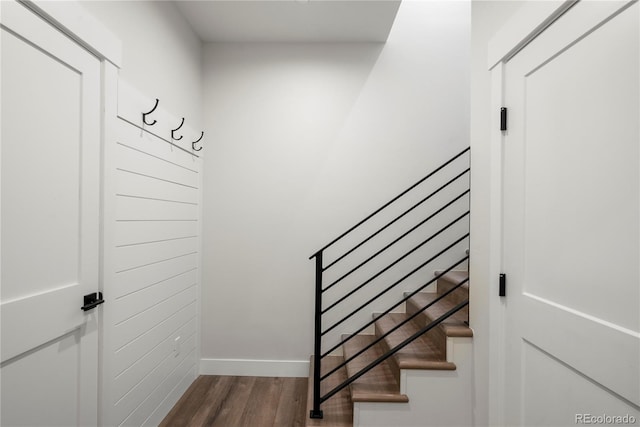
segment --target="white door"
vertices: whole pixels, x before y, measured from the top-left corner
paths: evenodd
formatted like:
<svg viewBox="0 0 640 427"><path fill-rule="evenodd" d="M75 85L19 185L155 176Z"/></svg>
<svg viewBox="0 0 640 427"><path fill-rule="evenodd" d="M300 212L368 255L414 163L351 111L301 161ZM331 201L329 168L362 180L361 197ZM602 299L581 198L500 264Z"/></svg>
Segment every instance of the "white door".
<svg viewBox="0 0 640 427"><path fill-rule="evenodd" d="M0 5L1 95L1 275L0 302L1 330L1 425L58 426L93 425L97 423L98 309L82 311L84 295L96 292L99 287L100 61L19 3L1 1Z"/></svg>
<svg viewBox="0 0 640 427"><path fill-rule="evenodd" d="M506 314L505 424L510 425L539 425L620 424L633 418L640 424L640 348L639 155L639 40L637 3L606 1L584 1L577 3L504 65L505 105L508 109L508 127L504 140L504 226L503 267L507 277Z"/></svg>

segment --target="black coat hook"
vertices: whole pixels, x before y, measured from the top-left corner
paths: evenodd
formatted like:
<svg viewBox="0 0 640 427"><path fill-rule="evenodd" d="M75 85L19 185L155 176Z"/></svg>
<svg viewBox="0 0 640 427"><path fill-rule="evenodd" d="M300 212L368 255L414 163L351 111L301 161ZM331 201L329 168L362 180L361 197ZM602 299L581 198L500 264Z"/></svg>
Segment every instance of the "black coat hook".
<svg viewBox="0 0 640 427"><path fill-rule="evenodd" d="M196 149L195 146L195 144L201 140L202 140L204 133L204 131L202 131L200 138L195 141L192 142L192 150L197 151L201 151L203 147L202 146Z"/></svg>
<svg viewBox="0 0 640 427"><path fill-rule="evenodd" d="M180 140L184 137L181 135L181 136L177 138L174 136L174 132L181 128L184 123L185 118L182 118L182 120L179 126L171 131L171 138L174 140Z"/></svg>
<svg viewBox="0 0 640 427"><path fill-rule="evenodd" d="M154 107L150 111L146 113L142 113L143 123L150 126L155 124L157 122L154 118L153 122L149 123L146 120L146 116L154 112L158 105L159 101L157 98L156 98Z"/></svg>

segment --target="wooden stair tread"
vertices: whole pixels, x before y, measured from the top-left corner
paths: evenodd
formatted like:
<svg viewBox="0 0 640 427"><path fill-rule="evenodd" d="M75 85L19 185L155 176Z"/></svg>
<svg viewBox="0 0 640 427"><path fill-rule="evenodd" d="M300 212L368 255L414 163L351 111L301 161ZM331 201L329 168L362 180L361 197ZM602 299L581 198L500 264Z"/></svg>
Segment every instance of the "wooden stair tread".
<svg viewBox="0 0 640 427"><path fill-rule="evenodd" d="M308 390L307 396L306 423L306 427L353 427L353 406L348 388L342 390L321 405L324 416L322 419L312 419L308 417L313 405L313 380L314 358L315 357L311 356ZM325 394L347 379L346 369L342 368L321 383L321 395ZM322 371L327 372L342 363L344 359L339 356L326 356L322 361Z"/></svg>
<svg viewBox="0 0 640 427"><path fill-rule="evenodd" d="M392 370L387 362L383 362L356 380L351 386L351 397L353 402L409 402L408 396L400 393L400 387ZM348 363L346 367L348 376L352 376L384 354L384 348L378 343ZM357 335L343 344L344 359L346 360L374 341L376 337L372 335Z"/></svg>
<svg viewBox="0 0 640 427"><path fill-rule="evenodd" d="M465 322L467 319L466 313L461 310L441 322L441 326L447 336L454 337L469 337L473 336L473 332ZM437 319L457 305L446 297L424 311L424 313L430 322ZM440 295L433 293L425 293L421 292L411 297L408 303L416 307L416 309L424 307L436 300Z"/></svg>
<svg viewBox="0 0 640 427"><path fill-rule="evenodd" d="M440 348L424 335L422 335L399 351L395 355L399 369L420 369L443 370L456 370L455 364L446 361L445 356ZM393 348L418 331L420 327L413 321L407 323L383 339L389 348ZM375 323L376 329L376 334L380 336L387 332L407 318L407 314L395 313L390 313L377 319Z"/></svg>
<svg viewBox="0 0 640 427"><path fill-rule="evenodd" d="M446 280L452 283L456 284L461 282L469 278L469 274L468 271L452 270L442 276L439 280ZM443 273L441 271L435 271L434 275L437 276ZM468 287L468 282L463 285L463 288L466 284Z"/></svg>

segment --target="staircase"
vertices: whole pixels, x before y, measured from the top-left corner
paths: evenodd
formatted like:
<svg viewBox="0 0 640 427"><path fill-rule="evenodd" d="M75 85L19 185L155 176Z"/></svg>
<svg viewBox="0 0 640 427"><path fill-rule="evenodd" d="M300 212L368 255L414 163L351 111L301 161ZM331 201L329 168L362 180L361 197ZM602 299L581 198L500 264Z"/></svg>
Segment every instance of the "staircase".
<svg viewBox="0 0 640 427"><path fill-rule="evenodd" d="M459 224L468 219L468 188L450 190L469 172L469 167L456 175L456 163L464 163L468 148L451 159L312 256L316 261L316 305L315 348L311 363L307 404L308 412L307 426L356 427L381 427L467 425L472 423L472 387L470 370L472 366L472 332L468 323L468 273L465 269L469 254L458 258L468 244L468 223ZM333 258L337 259L325 266L322 255L330 246L386 209L400 198L422 186L437 174L455 175L452 179L444 176L444 186L438 183L427 189L428 195L349 250ZM345 274L340 273L333 276L329 285L323 285L328 270L385 230L389 231L392 225L428 200L435 199L436 194L442 195L442 201L425 209L418 224L383 246L382 250L372 249L373 255L364 256L365 260L348 266ZM328 290L404 238L416 234L428 237L416 246L411 245L401 256L382 263L384 267L361 284L346 284L343 292L329 302L323 302ZM331 326L324 326L334 307L355 296L393 267L402 273L400 278L389 279L370 294L363 296L364 304L354 303L328 322ZM419 279L433 264L448 261L453 257L455 261L422 284ZM425 249L409 263L401 264L419 249ZM339 334L331 341L331 332L338 334L337 325L349 333ZM369 308L370 320L359 320L365 309ZM423 226L437 220L442 222L437 225Z"/></svg>
<svg viewBox="0 0 640 427"><path fill-rule="evenodd" d="M356 380L326 403L323 408L324 419L307 418L306 426L358 427L371 426L458 426L471 425L471 344L472 331L468 325L468 305ZM343 356L330 356L324 365L322 375L352 356L374 340L395 327L415 313L419 313L415 318L388 335L357 358L347 364L334 380L323 385L323 395L398 344L438 318L462 301L468 300L468 273L464 271L450 271L437 280L437 292L420 292L407 299L405 313L392 313L375 319L375 335L360 334L342 346ZM427 309L419 312L419 307L424 307L459 283L463 285ZM313 366L310 373L307 413L312 410L313 394Z"/></svg>

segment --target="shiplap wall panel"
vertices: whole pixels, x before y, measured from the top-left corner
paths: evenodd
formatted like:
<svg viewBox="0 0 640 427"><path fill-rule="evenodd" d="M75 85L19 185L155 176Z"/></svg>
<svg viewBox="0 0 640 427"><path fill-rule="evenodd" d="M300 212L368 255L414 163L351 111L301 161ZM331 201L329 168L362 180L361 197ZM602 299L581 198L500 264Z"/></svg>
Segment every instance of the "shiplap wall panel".
<svg viewBox="0 0 640 427"><path fill-rule="evenodd" d="M168 357L179 357L182 352L182 347L189 348L194 348L189 338L194 337L193 331L189 329L193 325L185 325L178 331L186 335L181 337L180 346L180 351L174 350L175 346L173 339L167 338L149 352L135 362L126 373L128 375L119 375L115 380L115 395L118 402L126 395L134 390L147 377L152 373L154 369L158 366Z"/></svg>
<svg viewBox="0 0 640 427"><path fill-rule="evenodd" d="M134 366L136 362L150 352L165 340L174 340L175 336L179 335L183 327L190 329L195 329L197 325L192 315L192 311L197 307L195 303L180 310L164 321L158 324L147 333L116 351L114 359L114 378L118 377Z"/></svg>
<svg viewBox="0 0 640 427"><path fill-rule="evenodd" d="M166 378L149 393L147 398L133 411L125 422L128 425L143 425L157 407L162 403L164 399L188 372L194 377L196 376L196 366L190 361L196 357L195 351L192 352L183 357L175 358L169 357L160 365L158 377L162 377ZM195 339L191 342L195 343Z"/></svg>
<svg viewBox="0 0 640 427"><path fill-rule="evenodd" d="M154 403L158 398L158 391L166 381L172 382L171 376L187 357L192 355L193 351L187 352L176 358L171 355L167 355L157 366L154 370L139 383L116 404L115 408L118 419L123 419L122 425L141 425L144 421L152 412L155 407Z"/></svg>
<svg viewBox="0 0 640 427"><path fill-rule="evenodd" d="M115 246L124 246L136 244L143 242L148 243L167 240L198 236L198 222L195 220L187 220L185 221L121 221L116 224L115 237Z"/></svg>
<svg viewBox="0 0 640 427"><path fill-rule="evenodd" d="M163 180L122 170L118 170L116 174L118 182L117 183L118 195L134 197L142 197L186 203L197 204L198 200L198 190L197 188Z"/></svg>
<svg viewBox="0 0 640 427"><path fill-rule="evenodd" d="M198 218L198 206L193 204L181 203L176 202L135 197L118 196L116 204L116 214L123 220L153 221L154 220L192 220Z"/></svg>
<svg viewBox="0 0 640 427"><path fill-rule="evenodd" d="M118 281L114 286L112 290L114 299L122 296L130 294L160 282L166 279L193 269L198 267L197 258L197 253L191 253L161 262L134 269L129 270L118 273Z"/></svg>
<svg viewBox="0 0 640 427"><path fill-rule="evenodd" d="M113 139L106 153L105 210L105 252L105 297L109 300L104 312L106 325L105 346L111 357L105 363L108 395L106 399L107 425L140 426L161 419L170 409L197 374L198 309L200 270L201 186L201 163L199 153L184 151L190 149L190 138L197 133L187 125L180 129L185 140L172 142L169 129L181 120L159 107L153 114L154 126L143 125L141 113L153 106L154 100L143 96L121 81L118 93L118 117L113 124Z"/></svg>
<svg viewBox="0 0 640 427"><path fill-rule="evenodd" d="M117 349L124 346L150 330L155 325L169 318L175 311L187 306L196 300L196 294L195 283L190 286L167 299L146 310L142 311L135 316L124 321L116 325L116 339L114 343Z"/></svg>
<svg viewBox="0 0 640 427"><path fill-rule="evenodd" d="M164 180L195 188L198 186L198 173L192 170L193 165L191 164L190 155L185 161L179 162L167 162L154 155L148 154L124 144L117 144L117 153L119 162L117 167L122 170L143 175L157 179ZM173 151L168 150L166 154L171 155L183 152L174 148ZM181 165L180 163L186 164L186 166Z"/></svg>
<svg viewBox="0 0 640 427"><path fill-rule="evenodd" d="M198 252L197 237L179 239L119 247L115 249L116 267L116 271L120 272L157 263L189 254Z"/></svg>
<svg viewBox="0 0 640 427"><path fill-rule="evenodd" d="M181 144L179 140L169 144L158 145L161 139L132 125L126 121L120 120L118 129L116 158L118 162L118 167L131 170L141 169L141 172L146 172L152 175L159 175L171 178L178 176L189 176L183 171L191 171L194 175L198 174L200 161L197 154L192 154L182 150L178 147L189 148L189 143ZM135 160L147 159L143 165L138 166ZM194 181L192 185L198 185L198 181ZM153 131L152 127L146 127Z"/></svg>
<svg viewBox="0 0 640 427"><path fill-rule="evenodd" d="M197 271L195 268L186 272L173 276L142 289L141 290L113 300L114 310L114 323L118 325L164 301L193 285L197 282Z"/></svg>

